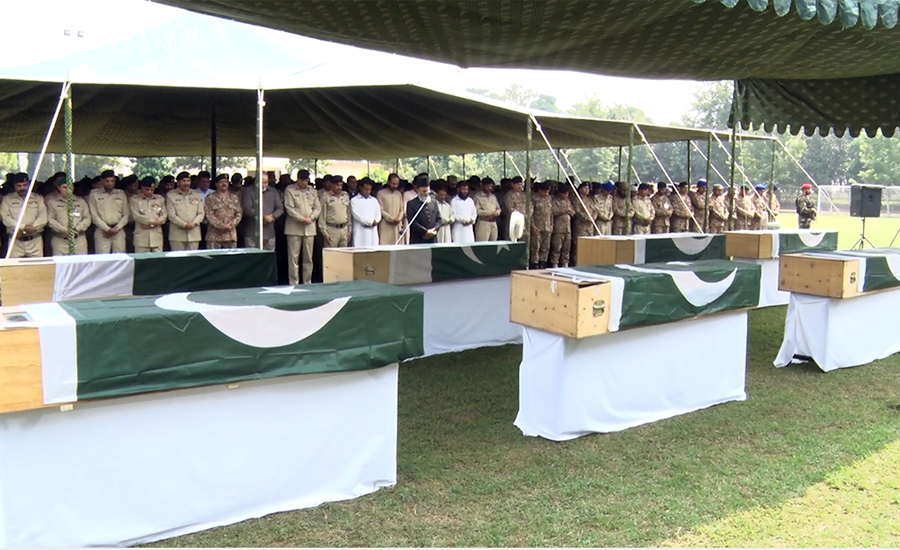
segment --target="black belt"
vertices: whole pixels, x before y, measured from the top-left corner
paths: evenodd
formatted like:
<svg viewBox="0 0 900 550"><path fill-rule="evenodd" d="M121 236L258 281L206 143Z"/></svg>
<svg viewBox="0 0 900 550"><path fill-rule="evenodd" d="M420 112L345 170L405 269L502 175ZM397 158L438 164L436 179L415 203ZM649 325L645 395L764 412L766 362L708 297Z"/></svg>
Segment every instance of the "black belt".
<svg viewBox="0 0 900 550"><path fill-rule="evenodd" d="M346 223L340 224L333 224L327 223L326 225L329 227L336 228L340 229L346 227L347 224Z"/></svg>
<svg viewBox="0 0 900 550"><path fill-rule="evenodd" d="M39 234L34 234L36 235L18 237L16 240L20 242L28 242L37 238L41 237L41 235Z"/></svg>

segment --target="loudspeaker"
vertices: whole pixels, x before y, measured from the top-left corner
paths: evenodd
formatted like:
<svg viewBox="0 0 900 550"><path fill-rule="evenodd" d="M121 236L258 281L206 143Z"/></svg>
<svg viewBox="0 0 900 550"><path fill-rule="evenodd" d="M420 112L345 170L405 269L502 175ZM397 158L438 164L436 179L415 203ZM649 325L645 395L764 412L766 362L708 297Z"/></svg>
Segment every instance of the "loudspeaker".
<svg viewBox="0 0 900 550"><path fill-rule="evenodd" d="M882 186L852 185L851 190L850 214L852 217L869 218L875 218L880 217L881 209L881 204Z"/></svg>

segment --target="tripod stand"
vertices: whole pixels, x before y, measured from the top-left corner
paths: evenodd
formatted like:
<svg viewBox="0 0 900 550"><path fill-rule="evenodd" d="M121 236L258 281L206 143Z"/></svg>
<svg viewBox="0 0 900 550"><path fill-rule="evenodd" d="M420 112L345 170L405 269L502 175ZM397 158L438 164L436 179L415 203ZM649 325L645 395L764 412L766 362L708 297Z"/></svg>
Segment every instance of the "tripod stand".
<svg viewBox="0 0 900 550"><path fill-rule="evenodd" d="M861 250L864 248L864 244L868 244L872 248L876 247L866 238L865 234L866 218L862 216L861 221L861 231L860 236L856 243L849 250Z"/></svg>

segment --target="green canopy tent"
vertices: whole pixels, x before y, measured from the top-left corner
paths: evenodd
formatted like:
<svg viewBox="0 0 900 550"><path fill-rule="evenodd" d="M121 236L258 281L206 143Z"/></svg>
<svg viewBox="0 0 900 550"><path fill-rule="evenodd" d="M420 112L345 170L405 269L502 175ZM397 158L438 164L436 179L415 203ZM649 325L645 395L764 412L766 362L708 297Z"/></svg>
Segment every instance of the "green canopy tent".
<svg viewBox="0 0 900 550"><path fill-rule="evenodd" d="M892 134L900 122L900 43L897 32L899 0L533 0L495 0L488 2L394 0L388 3L360 0L154 0L169 5L318 38L455 64L462 67L548 68L647 78L732 79L738 81L737 117L746 128L752 123L798 131L827 130Z"/></svg>

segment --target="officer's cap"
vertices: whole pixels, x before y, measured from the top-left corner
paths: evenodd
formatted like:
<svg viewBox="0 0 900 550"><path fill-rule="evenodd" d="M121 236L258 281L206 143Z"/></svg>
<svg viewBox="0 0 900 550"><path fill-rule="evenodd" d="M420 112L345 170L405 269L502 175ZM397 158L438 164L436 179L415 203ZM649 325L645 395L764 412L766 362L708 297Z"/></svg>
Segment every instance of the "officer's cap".
<svg viewBox="0 0 900 550"><path fill-rule="evenodd" d="M228 175L224 173L223 173L216 176L214 183L218 183L218 182L223 180L227 181L231 181Z"/></svg>
<svg viewBox="0 0 900 550"><path fill-rule="evenodd" d="M611 182L607 182L601 185L604 190L610 191L614 191L615 189L615 184Z"/></svg>
<svg viewBox="0 0 900 550"><path fill-rule="evenodd" d="M648 190L652 189L652 186L648 183L642 183L638 186L638 190Z"/></svg>
<svg viewBox="0 0 900 550"><path fill-rule="evenodd" d="M523 180L522 176L517 176L519 175L515 176L509 181L512 183L521 183L524 181Z"/></svg>
<svg viewBox="0 0 900 550"><path fill-rule="evenodd" d="M697 183L697 187L703 187L707 186L707 181L704 179L700 179Z"/></svg>
<svg viewBox="0 0 900 550"><path fill-rule="evenodd" d="M722 185L717 183L718 184L715 184L711 187L715 190L723 190L723 186Z"/></svg>
<svg viewBox="0 0 900 550"><path fill-rule="evenodd" d="M11 180L12 184L27 182L29 181L28 175L25 173L17 173L12 176Z"/></svg>
<svg viewBox="0 0 900 550"><path fill-rule="evenodd" d="M810 183L804 183L801 187L801 189L812 189L812 184Z"/></svg>
<svg viewBox="0 0 900 550"><path fill-rule="evenodd" d="M755 185L755 189L760 190L764 190L768 188L768 186L764 183L758 183Z"/></svg>
<svg viewBox="0 0 900 550"><path fill-rule="evenodd" d="M482 185L495 185L495 183L493 179L489 177L485 177L485 178L481 180Z"/></svg>
<svg viewBox="0 0 900 550"><path fill-rule="evenodd" d="M199 178L207 178L207 179L211 178L211 175L209 171L200 171L197 176Z"/></svg>
<svg viewBox="0 0 900 550"><path fill-rule="evenodd" d="M100 175L100 179L111 178L109 177L115 178L116 176L115 172L112 170L107 169L109 170L104 170Z"/></svg>
<svg viewBox="0 0 900 550"><path fill-rule="evenodd" d="M146 176L140 180L140 186L143 187L152 187L156 185L156 179L152 176Z"/></svg>
<svg viewBox="0 0 900 550"><path fill-rule="evenodd" d="M182 171L176 176L176 180L181 180L186 178L190 178L190 174L186 171Z"/></svg>
<svg viewBox="0 0 900 550"><path fill-rule="evenodd" d="M658 182L657 187L658 190L666 189L668 185L666 182Z"/></svg>

